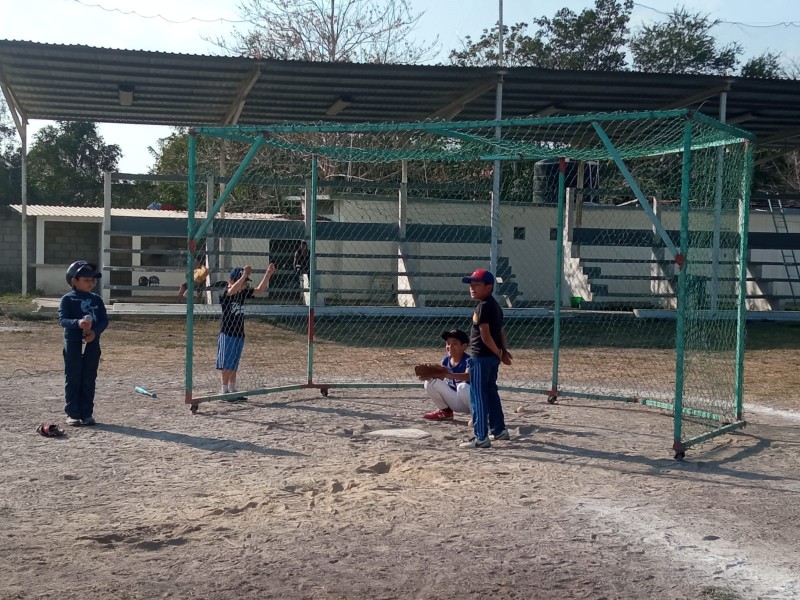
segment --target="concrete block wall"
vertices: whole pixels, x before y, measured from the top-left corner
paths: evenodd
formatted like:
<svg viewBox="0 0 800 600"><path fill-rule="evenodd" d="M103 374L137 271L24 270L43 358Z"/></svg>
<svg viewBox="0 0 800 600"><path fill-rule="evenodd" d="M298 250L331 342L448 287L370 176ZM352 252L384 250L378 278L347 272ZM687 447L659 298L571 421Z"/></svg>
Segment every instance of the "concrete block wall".
<svg viewBox="0 0 800 600"><path fill-rule="evenodd" d="M13 292L17 293L21 292L22 280L21 268L22 262L21 239L21 215L6 206L0 208L0 292ZM28 217L28 251L29 261L32 265L35 255L35 219ZM29 294L33 292L32 286L35 280L35 270L31 267L28 271Z"/></svg>
<svg viewBox="0 0 800 600"><path fill-rule="evenodd" d="M73 261L82 259L99 265L100 260L100 230L103 225L87 222L63 222L47 221L45 225L46 242L45 247L44 264L55 265L63 264L67 265Z"/></svg>

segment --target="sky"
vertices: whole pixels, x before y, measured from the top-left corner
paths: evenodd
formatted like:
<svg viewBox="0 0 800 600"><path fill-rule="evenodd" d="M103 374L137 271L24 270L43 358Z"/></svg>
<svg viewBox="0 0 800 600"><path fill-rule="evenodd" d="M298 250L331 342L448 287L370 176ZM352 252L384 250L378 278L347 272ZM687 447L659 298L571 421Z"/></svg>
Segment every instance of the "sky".
<svg viewBox="0 0 800 600"><path fill-rule="evenodd" d="M0 39L62 44L79 44L99 47L196 54L222 54L221 50L208 40L227 36L234 28L247 29L246 24L230 22L240 20L237 0L25 0L4 5L0 22ZM666 13L681 5L691 11L708 14L711 18L731 22L718 25L713 32L720 44L739 42L744 49L743 59L769 51L782 54L787 60L800 60L800 5L794 0L647 0L634 6L631 23L633 29L643 24L661 21ZM461 48L461 40L468 35L477 40L483 29L491 27L497 20L500 0L410 0L413 10L423 13L416 34L418 42L430 42L438 37L440 53L428 62L446 62L450 49ZM119 144L123 154L119 167L121 173L146 173L154 161L148 149L172 131L167 127L100 124L99 130L106 143ZM571 1L502 0L504 24L530 21L539 16L552 17L559 8L566 7L577 13L594 5L593 0ZM30 123L29 146L36 131L50 122L36 120Z"/></svg>

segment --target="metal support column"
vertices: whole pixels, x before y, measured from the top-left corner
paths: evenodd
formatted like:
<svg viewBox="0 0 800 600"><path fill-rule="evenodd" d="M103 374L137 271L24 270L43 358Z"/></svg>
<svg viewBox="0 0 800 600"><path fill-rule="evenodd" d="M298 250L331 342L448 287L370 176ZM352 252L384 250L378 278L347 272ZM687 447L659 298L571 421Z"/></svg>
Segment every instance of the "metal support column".
<svg viewBox="0 0 800 600"><path fill-rule="evenodd" d="M716 150L717 171L716 176L714 211L711 280L710 284L711 290L710 310L718 311L719 281L720 245L721 241L723 181L724 169L724 148L720 146ZM726 112L727 92L723 91L720 95L719 110L719 120L724 123L726 119Z"/></svg>

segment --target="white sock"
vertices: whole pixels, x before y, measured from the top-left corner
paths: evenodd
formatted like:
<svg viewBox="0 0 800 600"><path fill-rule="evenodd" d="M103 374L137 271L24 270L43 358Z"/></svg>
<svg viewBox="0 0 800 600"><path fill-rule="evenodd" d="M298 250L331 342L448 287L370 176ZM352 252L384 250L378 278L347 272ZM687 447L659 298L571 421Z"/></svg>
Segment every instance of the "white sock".
<svg viewBox="0 0 800 600"><path fill-rule="evenodd" d="M223 384L222 386L221 393L223 393L224 394L229 393L229 388L228 384Z"/></svg>
<svg viewBox="0 0 800 600"><path fill-rule="evenodd" d="M236 385L236 384L234 381L233 383L229 383L228 388L228 389L230 393L234 393L237 392Z"/></svg>

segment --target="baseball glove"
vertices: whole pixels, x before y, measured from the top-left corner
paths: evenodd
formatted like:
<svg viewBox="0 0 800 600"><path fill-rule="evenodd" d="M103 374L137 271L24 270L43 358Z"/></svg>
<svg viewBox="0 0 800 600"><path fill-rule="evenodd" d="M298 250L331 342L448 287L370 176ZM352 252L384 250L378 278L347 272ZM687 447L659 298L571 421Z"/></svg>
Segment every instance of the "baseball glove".
<svg viewBox="0 0 800 600"><path fill-rule="evenodd" d="M419 380L443 379L447 377L450 373L447 368L440 364L419 364L414 367L414 371Z"/></svg>

